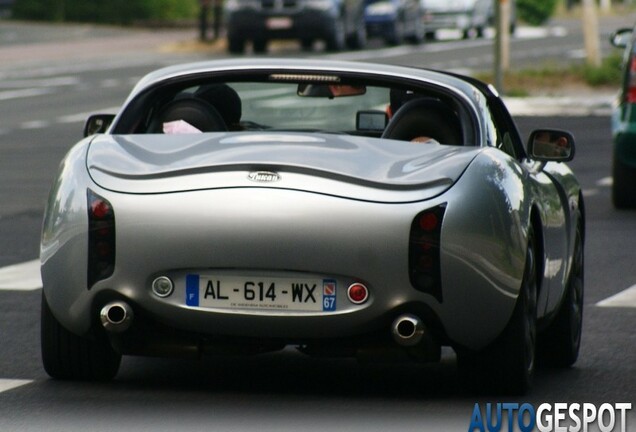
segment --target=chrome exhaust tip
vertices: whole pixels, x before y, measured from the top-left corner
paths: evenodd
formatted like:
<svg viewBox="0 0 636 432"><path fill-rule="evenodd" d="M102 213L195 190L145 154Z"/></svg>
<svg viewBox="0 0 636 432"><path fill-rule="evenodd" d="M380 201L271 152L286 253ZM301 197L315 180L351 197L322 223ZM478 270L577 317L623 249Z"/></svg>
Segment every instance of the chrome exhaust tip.
<svg viewBox="0 0 636 432"><path fill-rule="evenodd" d="M122 301L116 301L107 304L101 309L100 316L100 320L105 330L109 332L120 333L125 331L131 326L134 315L132 308L126 303Z"/></svg>
<svg viewBox="0 0 636 432"><path fill-rule="evenodd" d="M408 347L415 346L421 342L425 333L425 326L419 317L411 314L404 314L395 319L391 327L392 336L398 345Z"/></svg>

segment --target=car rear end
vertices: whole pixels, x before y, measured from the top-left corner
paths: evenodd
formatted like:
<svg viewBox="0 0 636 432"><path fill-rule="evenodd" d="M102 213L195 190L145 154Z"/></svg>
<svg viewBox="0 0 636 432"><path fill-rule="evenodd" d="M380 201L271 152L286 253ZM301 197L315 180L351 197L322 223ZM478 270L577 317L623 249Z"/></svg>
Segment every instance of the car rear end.
<svg viewBox="0 0 636 432"><path fill-rule="evenodd" d="M240 40L265 41L275 39L322 39L331 34L339 14L336 1L330 0L229 0L225 5L227 36L229 41Z"/></svg>
<svg viewBox="0 0 636 432"><path fill-rule="evenodd" d="M424 18L427 35L434 38L435 31L445 29L456 29L464 31L470 28L472 20L472 10L475 0L454 0L450 1L434 0L423 0L424 8Z"/></svg>

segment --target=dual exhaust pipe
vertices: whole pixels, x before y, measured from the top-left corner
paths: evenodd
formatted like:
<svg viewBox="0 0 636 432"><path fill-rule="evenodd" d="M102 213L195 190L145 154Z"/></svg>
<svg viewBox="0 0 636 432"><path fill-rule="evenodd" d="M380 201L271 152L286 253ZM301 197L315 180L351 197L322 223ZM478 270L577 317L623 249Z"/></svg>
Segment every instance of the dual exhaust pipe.
<svg viewBox="0 0 636 432"><path fill-rule="evenodd" d="M131 326L134 316L132 308L126 303L122 301L115 301L107 304L100 310L100 320L102 325L106 331L114 333L120 333L126 331Z"/></svg>
<svg viewBox="0 0 636 432"><path fill-rule="evenodd" d="M393 322L391 328L391 332L394 340L398 345L406 347L416 346L421 342L425 335L426 329L421 319L415 315L409 314L404 314L397 317ZM133 310L126 302L120 301L115 301L107 304L100 310L100 320L102 325L107 332L120 333L125 331L131 326L134 316Z"/></svg>

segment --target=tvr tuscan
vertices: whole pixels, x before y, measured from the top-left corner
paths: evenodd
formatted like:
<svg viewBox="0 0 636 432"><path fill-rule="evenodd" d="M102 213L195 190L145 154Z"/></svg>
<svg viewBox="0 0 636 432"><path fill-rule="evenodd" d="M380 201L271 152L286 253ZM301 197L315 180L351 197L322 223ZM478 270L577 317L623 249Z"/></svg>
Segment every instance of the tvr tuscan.
<svg viewBox="0 0 636 432"><path fill-rule="evenodd" d="M511 117L494 89L473 79L436 71L373 64L303 60L233 59L170 67L151 73L138 83L117 115L94 115L86 121L85 138L73 147L62 162L47 205L41 241L42 303L42 355L46 372L61 379L111 379L116 375L122 355L257 353L295 346L306 354L360 356L381 350L423 361L438 361L442 345L456 350L460 372L470 384L493 383L504 393L526 392L538 361L567 367L576 361L581 338L585 213L580 185L566 164L575 154L573 135L563 131L544 129L531 132L526 148Z"/></svg>

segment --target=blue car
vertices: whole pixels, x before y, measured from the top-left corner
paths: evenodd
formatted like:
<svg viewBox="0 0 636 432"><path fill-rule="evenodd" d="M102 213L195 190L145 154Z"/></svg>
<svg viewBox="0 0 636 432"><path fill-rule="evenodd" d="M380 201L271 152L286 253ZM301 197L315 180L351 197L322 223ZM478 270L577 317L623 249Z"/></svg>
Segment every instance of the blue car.
<svg viewBox="0 0 636 432"><path fill-rule="evenodd" d="M408 40L413 43L418 43L422 41L425 35L424 18L423 10L418 0L365 0L365 18L367 33L368 37L378 37L384 39L387 44L392 45L400 45L404 40Z"/></svg>

